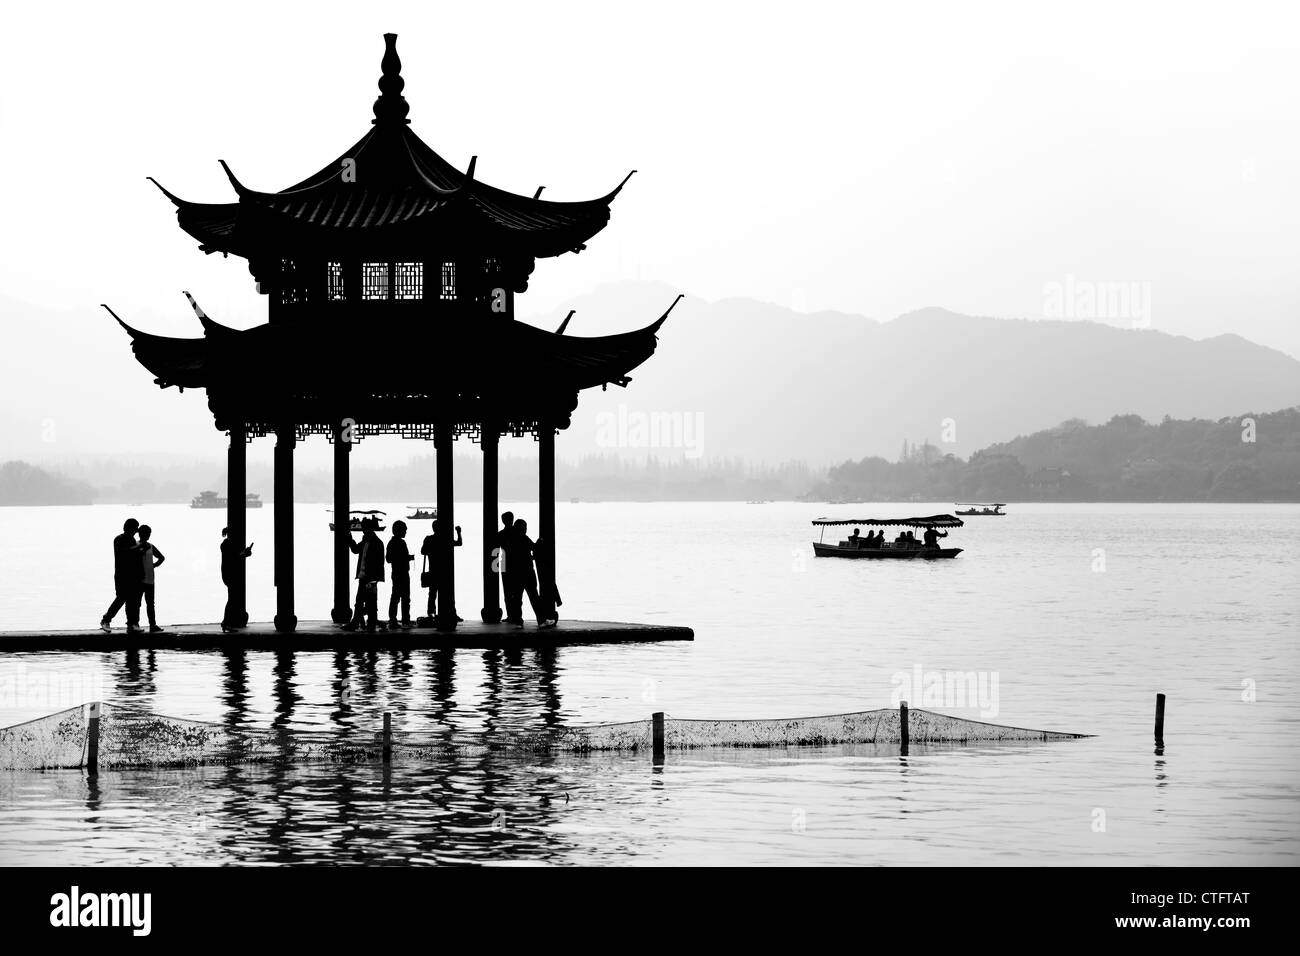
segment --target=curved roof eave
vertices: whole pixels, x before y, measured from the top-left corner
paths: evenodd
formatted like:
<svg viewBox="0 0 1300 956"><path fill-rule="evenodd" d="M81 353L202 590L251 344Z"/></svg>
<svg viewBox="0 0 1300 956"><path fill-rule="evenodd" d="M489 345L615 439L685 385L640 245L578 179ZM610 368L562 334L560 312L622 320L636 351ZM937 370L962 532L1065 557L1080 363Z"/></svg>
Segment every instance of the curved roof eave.
<svg viewBox="0 0 1300 956"><path fill-rule="evenodd" d="M155 376L155 382L164 388L176 385L179 389L204 387L207 383L207 362L208 352L205 339L161 336L134 328L123 320L106 304L101 304L130 336L133 351L140 363Z"/></svg>

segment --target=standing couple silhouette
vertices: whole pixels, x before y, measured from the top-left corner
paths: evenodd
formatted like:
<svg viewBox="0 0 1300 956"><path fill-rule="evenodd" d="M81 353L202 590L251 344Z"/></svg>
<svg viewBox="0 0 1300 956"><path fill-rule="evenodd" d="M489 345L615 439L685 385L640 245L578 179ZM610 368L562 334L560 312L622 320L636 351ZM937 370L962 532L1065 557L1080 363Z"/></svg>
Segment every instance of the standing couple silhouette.
<svg viewBox="0 0 1300 956"><path fill-rule="evenodd" d="M100 629L110 633L112 618L125 606L128 634L144 633L139 625L141 600L145 600L150 633L158 633L164 629L156 624L155 605L155 569L165 561L165 556L151 541L152 529L147 525L140 525L135 518L124 521L122 533L113 539L115 597L100 621Z"/></svg>
<svg viewBox="0 0 1300 956"><path fill-rule="evenodd" d="M523 628L522 609L523 594L527 594L539 628L551 628L557 625L557 606L562 603L556 590L550 587L547 594L539 593L535 562L545 571L546 549L542 540L535 542L527 536L527 522L516 518L511 511L501 515L503 527L498 533L494 553L496 570L501 571L505 606L505 622L517 628ZM549 581L549 576L543 572L542 581Z"/></svg>

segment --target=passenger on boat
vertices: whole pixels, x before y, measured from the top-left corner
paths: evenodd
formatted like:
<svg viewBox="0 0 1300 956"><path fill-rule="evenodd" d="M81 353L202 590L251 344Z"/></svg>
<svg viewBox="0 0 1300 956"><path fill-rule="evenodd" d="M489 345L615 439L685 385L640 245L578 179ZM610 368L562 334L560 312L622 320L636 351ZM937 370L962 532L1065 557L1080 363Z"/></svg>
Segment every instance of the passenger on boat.
<svg viewBox="0 0 1300 956"><path fill-rule="evenodd" d="M879 549L883 542L883 530L876 532L869 532L866 542L865 547L869 549Z"/></svg>
<svg viewBox="0 0 1300 956"><path fill-rule="evenodd" d="M924 544L927 549L938 549L938 538L942 537L946 538L948 536L947 532L938 532L933 526L929 526L924 533Z"/></svg>
<svg viewBox="0 0 1300 956"><path fill-rule="evenodd" d="M848 540L849 547L856 549L862 547L862 541L859 528L854 528L853 531Z"/></svg>

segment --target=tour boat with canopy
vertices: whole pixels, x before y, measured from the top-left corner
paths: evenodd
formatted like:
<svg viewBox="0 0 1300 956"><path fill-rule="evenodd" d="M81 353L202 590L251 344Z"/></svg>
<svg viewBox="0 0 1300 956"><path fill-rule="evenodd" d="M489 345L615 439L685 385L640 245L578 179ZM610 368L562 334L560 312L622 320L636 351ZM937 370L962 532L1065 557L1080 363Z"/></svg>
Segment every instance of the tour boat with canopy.
<svg viewBox="0 0 1300 956"><path fill-rule="evenodd" d="M228 505L228 498L218 495L216 491L205 490L191 500L190 508L195 509L226 509ZM245 507L250 508L261 508L263 504L258 494L250 493L245 496Z"/></svg>
<svg viewBox="0 0 1300 956"><path fill-rule="evenodd" d="M868 545L865 537L843 539L834 544L824 542L825 527L883 528L898 527L926 530L932 528L937 530L961 527L965 524L953 515L944 514L935 516L882 519L834 519L820 518L812 521L813 525L822 528L822 540L813 543L815 555L852 558L905 560L918 558L925 560L956 557L963 548L927 547L920 540L901 542L880 541L878 545Z"/></svg>
<svg viewBox="0 0 1300 956"><path fill-rule="evenodd" d="M956 514L960 516L1005 516L1004 508L1006 503L955 503Z"/></svg>
<svg viewBox="0 0 1300 956"><path fill-rule="evenodd" d="M371 516L386 515L386 512L379 510L353 510L349 512L349 530L354 533L360 533L364 530L362 526L363 516ZM376 531L383 531L385 528L382 519L376 518L377 524ZM331 531L335 531L335 524L332 520L329 526Z"/></svg>

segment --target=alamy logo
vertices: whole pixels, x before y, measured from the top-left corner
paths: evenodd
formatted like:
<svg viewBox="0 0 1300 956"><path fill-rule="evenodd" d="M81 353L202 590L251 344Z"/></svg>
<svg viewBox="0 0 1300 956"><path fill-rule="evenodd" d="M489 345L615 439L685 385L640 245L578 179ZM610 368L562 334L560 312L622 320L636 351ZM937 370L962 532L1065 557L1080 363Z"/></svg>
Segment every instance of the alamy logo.
<svg viewBox="0 0 1300 956"><path fill-rule="evenodd" d="M900 671L891 676L891 682L894 688L891 698L891 705L896 708L904 701L910 701L913 707L936 707L946 709L979 709L980 717L987 720L996 717L999 712L999 672L975 671L964 672L927 670L917 663L911 672Z"/></svg>
<svg viewBox="0 0 1300 956"><path fill-rule="evenodd" d="M1064 282L1052 281L1044 284L1044 317L1052 319L1083 319L1119 322L1134 328L1149 328L1151 324L1151 284L1147 282L1081 280L1071 274L1066 276Z"/></svg>
<svg viewBox="0 0 1300 956"><path fill-rule="evenodd" d="M686 459L697 459L702 455L703 417L701 413L631 411L625 404L620 404L615 412L601 412L596 417L596 444L602 448L625 448L640 449L649 448L682 449Z"/></svg>
<svg viewBox="0 0 1300 956"><path fill-rule="evenodd" d="M50 924L55 927L131 927L135 936L149 936L151 928L151 893L81 893L78 886L73 885L69 893L56 893L51 898Z"/></svg>

